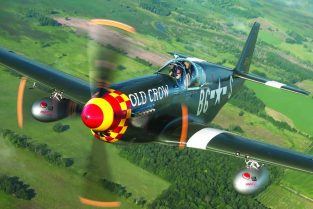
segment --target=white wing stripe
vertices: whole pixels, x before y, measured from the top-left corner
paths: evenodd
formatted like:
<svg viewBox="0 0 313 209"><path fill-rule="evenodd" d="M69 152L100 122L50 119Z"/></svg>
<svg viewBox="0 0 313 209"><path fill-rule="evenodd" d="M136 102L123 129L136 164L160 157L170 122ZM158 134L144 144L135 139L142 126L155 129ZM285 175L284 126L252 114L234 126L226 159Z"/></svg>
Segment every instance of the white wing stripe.
<svg viewBox="0 0 313 209"><path fill-rule="evenodd" d="M268 86L270 86L276 88L280 88L285 85L285 84L275 81L268 81L264 84Z"/></svg>
<svg viewBox="0 0 313 209"><path fill-rule="evenodd" d="M204 128L197 132L193 135L191 137L188 141L186 145L188 147L200 149L204 149L205 150L209 142L216 136L224 132L224 131L216 129L210 128Z"/></svg>

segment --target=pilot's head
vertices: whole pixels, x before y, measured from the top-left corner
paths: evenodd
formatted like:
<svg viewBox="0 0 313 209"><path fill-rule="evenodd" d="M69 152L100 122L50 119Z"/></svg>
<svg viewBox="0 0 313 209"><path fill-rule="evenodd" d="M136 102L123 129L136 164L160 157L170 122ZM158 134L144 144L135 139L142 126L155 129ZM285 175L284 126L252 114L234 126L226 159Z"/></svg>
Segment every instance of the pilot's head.
<svg viewBox="0 0 313 209"><path fill-rule="evenodd" d="M191 67L191 63L186 61L184 63L186 69L190 69Z"/></svg>
<svg viewBox="0 0 313 209"><path fill-rule="evenodd" d="M180 79L182 75L182 71L181 67L177 67L176 70L175 75L176 79Z"/></svg>

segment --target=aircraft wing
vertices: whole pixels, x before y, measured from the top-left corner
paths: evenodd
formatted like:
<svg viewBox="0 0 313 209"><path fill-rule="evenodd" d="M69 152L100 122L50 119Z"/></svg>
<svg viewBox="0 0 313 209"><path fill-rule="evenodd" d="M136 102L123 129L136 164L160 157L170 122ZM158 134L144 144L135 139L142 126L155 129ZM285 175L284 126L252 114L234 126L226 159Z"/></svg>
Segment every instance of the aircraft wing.
<svg viewBox="0 0 313 209"><path fill-rule="evenodd" d="M63 92L66 97L74 101L79 103L84 104L90 99L90 88L89 83L83 80L77 78L48 66L35 62L29 59L3 48L0 48L0 64L1 64L15 71L21 75L34 80L52 89L56 89Z"/></svg>
<svg viewBox="0 0 313 209"><path fill-rule="evenodd" d="M201 124L190 124L188 128L188 139L184 143L185 147L212 151L243 158L247 157L250 159L258 160L260 162L279 165L289 168L308 172L313 173L313 156L306 155L295 151L268 144L255 140L246 138L226 131L213 128L209 128ZM164 143L177 146L181 142L164 140L160 143Z"/></svg>

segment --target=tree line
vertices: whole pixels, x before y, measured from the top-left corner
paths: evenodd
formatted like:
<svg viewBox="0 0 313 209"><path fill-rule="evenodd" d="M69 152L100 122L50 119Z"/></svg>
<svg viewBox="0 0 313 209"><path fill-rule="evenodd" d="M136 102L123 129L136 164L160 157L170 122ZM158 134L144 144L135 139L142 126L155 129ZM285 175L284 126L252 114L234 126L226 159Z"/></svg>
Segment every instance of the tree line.
<svg viewBox="0 0 313 209"><path fill-rule="evenodd" d="M43 156L46 160L52 164L60 166L69 167L73 165L75 161L71 158L67 158L62 156L61 154L50 149L47 144L37 143L32 140L32 138L28 137L27 136L18 134L8 129L2 129L1 132L4 139L8 139L11 143L20 148L23 148L28 150L38 155Z"/></svg>
<svg viewBox="0 0 313 209"><path fill-rule="evenodd" d="M132 193L128 191L126 187L120 184L110 181L106 179L102 179L102 186L106 189L107 189L111 192L121 197L128 198L130 198L132 195ZM142 207L146 204L147 201L146 200L144 197L135 197L137 198L133 198L133 202L138 205Z"/></svg>
<svg viewBox="0 0 313 209"><path fill-rule="evenodd" d="M61 24L57 22L57 21L50 17L44 14L44 13L33 8L27 10L25 16L29 18L33 18L37 19L40 26L61 26ZM58 12L54 10L49 13L51 14L58 14Z"/></svg>
<svg viewBox="0 0 313 209"><path fill-rule="evenodd" d="M105 189L107 189L111 192L118 195L118 196L128 198L132 196L132 193L127 191L126 187L120 184L110 181L106 179L102 179L102 184Z"/></svg>
<svg viewBox="0 0 313 209"><path fill-rule="evenodd" d="M17 198L26 200L30 200L36 196L36 193L34 189L30 188L30 186L22 181L18 177L14 176L1 175L0 178L0 190L8 194L13 195Z"/></svg>
<svg viewBox="0 0 313 209"><path fill-rule="evenodd" d="M265 113L265 105L262 100L258 99L254 91L250 89L245 86L243 86L240 91L235 95L234 95L230 101L230 103L246 111L254 114L258 114Z"/></svg>
<svg viewBox="0 0 313 209"><path fill-rule="evenodd" d="M190 149L179 150L178 147L174 147L155 144L144 144L146 145L118 146L121 155L133 163L165 179L171 183L171 186L166 190L150 204L146 206L150 209L199 209L216 208L227 209L236 208L247 209L251 208L258 209L265 209L266 207L259 202L254 196L244 196L237 193L233 188L232 183L234 174L241 168L245 166L243 160L237 160L232 157L210 152ZM282 173L282 169L274 167L269 169L271 170L271 181L278 181Z"/></svg>
<svg viewBox="0 0 313 209"><path fill-rule="evenodd" d="M155 0L147 0L143 2L140 2L139 6L144 9L161 16L167 16L171 15L172 10L171 5L166 2L167 1Z"/></svg>

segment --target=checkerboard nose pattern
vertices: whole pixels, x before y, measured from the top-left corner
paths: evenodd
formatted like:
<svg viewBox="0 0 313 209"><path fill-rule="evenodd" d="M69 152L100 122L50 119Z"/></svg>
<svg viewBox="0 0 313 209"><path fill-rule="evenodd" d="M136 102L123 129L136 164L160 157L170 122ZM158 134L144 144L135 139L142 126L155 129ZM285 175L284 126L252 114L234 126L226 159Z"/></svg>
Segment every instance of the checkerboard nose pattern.
<svg viewBox="0 0 313 209"><path fill-rule="evenodd" d="M87 127L91 129L92 133L95 137L107 142L114 142L118 140L123 136L127 129L128 125L128 120L131 116L131 103L128 97L124 94L118 91L114 90L108 90L110 91L99 98L91 98L85 106L82 112L81 118L84 123Z"/></svg>

